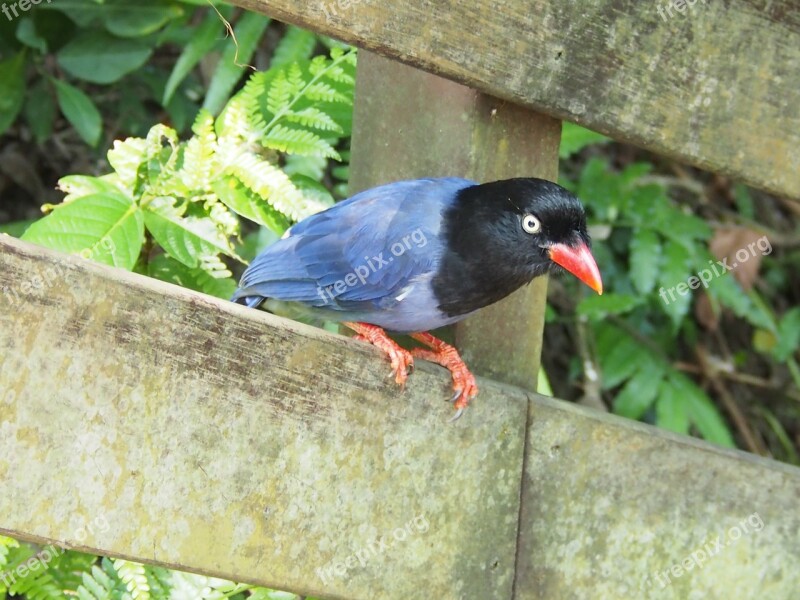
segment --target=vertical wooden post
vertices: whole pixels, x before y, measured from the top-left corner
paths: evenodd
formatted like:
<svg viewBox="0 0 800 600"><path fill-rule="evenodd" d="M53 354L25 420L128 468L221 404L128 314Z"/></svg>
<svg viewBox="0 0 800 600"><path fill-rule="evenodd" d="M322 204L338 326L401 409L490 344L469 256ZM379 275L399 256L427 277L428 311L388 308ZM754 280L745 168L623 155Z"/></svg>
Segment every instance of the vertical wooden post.
<svg viewBox="0 0 800 600"><path fill-rule="evenodd" d="M458 84L362 50L359 57L352 153L353 169L351 183L353 192L390 181L429 176L463 176L483 182L520 176L534 176L553 180L557 175L558 148L560 137L560 122ZM540 356L547 281L540 279L529 286L456 326L456 343L466 361L476 374L535 390Z"/></svg>

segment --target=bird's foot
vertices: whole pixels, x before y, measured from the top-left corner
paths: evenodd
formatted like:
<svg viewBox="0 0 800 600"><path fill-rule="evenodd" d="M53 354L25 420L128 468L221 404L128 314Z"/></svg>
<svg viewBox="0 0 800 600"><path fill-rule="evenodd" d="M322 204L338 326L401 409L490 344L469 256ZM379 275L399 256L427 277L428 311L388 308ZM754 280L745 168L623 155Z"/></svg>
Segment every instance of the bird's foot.
<svg viewBox="0 0 800 600"><path fill-rule="evenodd" d="M353 322L341 323L356 332L354 339L367 342L375 346L388 355L391 362L392 370L396 382L402 389L405 385L409 373L413 371L414 359L411 353L401 347L389 337L382 328L370 324Z"/></svg>
<svg viewBox="0 0 800 600"><path fill-rule="evenodd" d="M457 412L451 420L456 420L462 415L470 400L477 395L478 389L474 375L471 373L456 349L452 346L428 333L415 333L410 336L432 349L416 348L412 350L413 356L436 363L446 368L451 372L453 383L454 394L451 399Z"/></svg>

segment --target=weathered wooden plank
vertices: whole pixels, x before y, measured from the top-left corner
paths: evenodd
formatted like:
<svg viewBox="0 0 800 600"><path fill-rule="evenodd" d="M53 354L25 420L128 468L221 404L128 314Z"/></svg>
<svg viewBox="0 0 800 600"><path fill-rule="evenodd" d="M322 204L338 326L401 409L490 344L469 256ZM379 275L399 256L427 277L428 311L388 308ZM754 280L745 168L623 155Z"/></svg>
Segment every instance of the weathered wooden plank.
<svg viewBox="0 0 800 600"><path fill-rule="evenodd" d="M416 177L459 176L485 181L521 176L536 176L554 180L557 176L558 149L561 123L508 102L496 99L467 87L365 51L359 58L352 150L352 186L355 191L385 182ZM540 356L547 280L541 277L531 285L458 325L456 329L456 342L468 364L478 374L535 391Z"/></svg>
<svg viewBox="0 0 800 600"><path fill-rule="evenodd" d="M800 469L702 443L625 420L482 381L482 396L456 425L445 425L448 376L421 364L403 395L396 391L377 352L367 346L162 283L0 237L0 533L69 546L334 598L509 599L512 569L505 558L521 518L515 598L793 598L800 583L800 512ZM518 512L526 405L528 417L522 512ZM702 557L698 551L716 552L677 577L671 569Z"/></svg>
<svg viewBox="0 0 800 600"><path fill-rule="evenodd" d="M597 598L635 598L684 600L688 598L730 599L758 598L795 599L800 589L800 510L800 469L740 452L724 451L698 441L629 422L622 428L617 417L547 399L541 399L532 406L529 422L515 600L565 598L593 600Z"/></svg>
<svg viewBox="0 0 800 600"><path fill-rule="evenodd" d="M458 423L448 424L450 379L440 367L420 365L402 394L388 376L388 364L370 346L152 280L60 255L0 235L0 531L13 536L61 544L335 599L511 597L526 409L526 395L484 381L480 399ZM85 535L84 527L106 522Z"/></svg>
<svg viewBox="0 0 800 600"><path fill-rule="evenodd" d="M235 0L235 3L344 40L551 115L571 121L674 158L740 178L749 184L796 198L800 196L800 15L793 1L731 0L727 2L640 2L636 0L590 0L582 2L547 0L404 1L354 0Z"/></svg>

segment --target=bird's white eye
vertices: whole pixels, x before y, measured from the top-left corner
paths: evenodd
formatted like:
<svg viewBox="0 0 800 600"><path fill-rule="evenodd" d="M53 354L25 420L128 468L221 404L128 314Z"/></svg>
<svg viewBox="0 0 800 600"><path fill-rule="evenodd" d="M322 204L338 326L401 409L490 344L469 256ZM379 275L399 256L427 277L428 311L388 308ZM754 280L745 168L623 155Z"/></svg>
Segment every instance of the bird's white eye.
<svg viewBox="0 0 800 600"><path fill-rule="evenodd" d="M538 218L531 214L528 214L523 217L522 222L523 229L528 233L533 234L538 233L541 229L541 223Z"/></svg>

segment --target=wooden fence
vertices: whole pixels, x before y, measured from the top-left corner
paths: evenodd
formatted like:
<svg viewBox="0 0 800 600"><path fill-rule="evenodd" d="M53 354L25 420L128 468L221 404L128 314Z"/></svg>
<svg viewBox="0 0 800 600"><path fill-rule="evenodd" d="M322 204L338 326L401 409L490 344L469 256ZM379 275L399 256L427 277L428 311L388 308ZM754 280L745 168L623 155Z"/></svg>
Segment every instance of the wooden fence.
<svg viewBox="0 0 800 600"><path fill-rule="evenodd" d="M0 532L22 539L54 543L329 598L355 599L710 598L793 598L800 586L800 470L532 394L540 350L545 284L531 286L457 328L456 337L478 372L521 388L483 380L480 397L458 423L446 424L449 376L437 367L421 364L402 394L386 376L386 365L378 351L359 343L143 277L57 254L3 236L0 246ZM477 0L473 3L359 0L318 2L273 0L242 5L352 42L412 66L363 51L359 64L353 155L355 188L407 176L457 174L486 180L522 174L555 177L561 117L786 195L800 197L800 21L789 2L683 3L684 11L624 0L574 3Z"/></svg>

